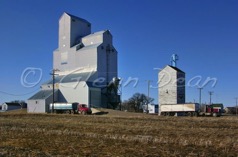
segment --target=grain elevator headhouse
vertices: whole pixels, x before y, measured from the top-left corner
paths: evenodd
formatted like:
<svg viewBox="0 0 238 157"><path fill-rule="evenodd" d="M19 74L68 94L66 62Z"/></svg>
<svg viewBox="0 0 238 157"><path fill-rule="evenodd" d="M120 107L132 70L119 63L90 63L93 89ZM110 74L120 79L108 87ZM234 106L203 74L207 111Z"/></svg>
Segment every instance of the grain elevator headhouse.
<svg viewBox="0 0 238 157"><path fill-rule="evenodd" d="M118 80L117 61L117 52L113 45L112 39L112 35L109 30L105 30L97 32L91 33L91 24L86 20L67 13L63 13L59 20L58 48L53 53L53 69L57 69L55 77L55 100L58 102L77 102L95 106L113 108L118 103L120 99L117 93ZM47 107L52 101L52 94L53 80L51 79L43 84L39 92L28 100L29 107L28 112L47 112Z"/></svg>

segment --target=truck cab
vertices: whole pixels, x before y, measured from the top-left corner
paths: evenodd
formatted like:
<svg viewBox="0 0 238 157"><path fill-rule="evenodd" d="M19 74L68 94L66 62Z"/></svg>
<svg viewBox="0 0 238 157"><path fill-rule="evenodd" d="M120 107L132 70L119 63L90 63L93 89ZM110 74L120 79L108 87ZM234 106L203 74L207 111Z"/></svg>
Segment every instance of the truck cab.
<svg viewBox="0 0 238 157"><path fill-rule="evenodd" d="M90 108L86 106L88 105L85 104L78 104L78 113L80 113L84 115L89 114L93 113L92 112Z"/></svg>

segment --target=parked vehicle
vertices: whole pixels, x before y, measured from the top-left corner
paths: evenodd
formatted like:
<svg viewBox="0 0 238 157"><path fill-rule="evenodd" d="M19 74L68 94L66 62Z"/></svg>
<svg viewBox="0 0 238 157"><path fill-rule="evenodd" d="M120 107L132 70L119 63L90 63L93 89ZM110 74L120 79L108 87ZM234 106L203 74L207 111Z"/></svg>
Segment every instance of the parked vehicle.
<svg viewBox="0 0 238 157"><path fill-rule="evenodd" d="M90 114L92 113L91 109L89 107L88 108L86 104L81 104L76 102L74 103L54 103L54 104L53 106L51 102L49 109L51 113L52 109L52 105L53 107L54 114L55 113L60 113L75 114L84 114L82 115Z"/></svg>
<svg viewBox="0 0 238 157"><path fill-rule="evenodd" d="M223 104L212 104L210 105L206 105L205 107L205 111L200 112L200 114L198 115L205 116L211 116L218 117L222 115L223 111Z"/></svg>
<svg viewBox="0 0 238 157"><path fill-rule="evenodd" d="M160 104L160 114L164 116L173 116L177 115L190 116L212 116L217 117L222 115L222 107L218 107L214 105L206 105L205 110L203 111L200 110L200 105L197 103L192 103L190 104Z"/></svg>

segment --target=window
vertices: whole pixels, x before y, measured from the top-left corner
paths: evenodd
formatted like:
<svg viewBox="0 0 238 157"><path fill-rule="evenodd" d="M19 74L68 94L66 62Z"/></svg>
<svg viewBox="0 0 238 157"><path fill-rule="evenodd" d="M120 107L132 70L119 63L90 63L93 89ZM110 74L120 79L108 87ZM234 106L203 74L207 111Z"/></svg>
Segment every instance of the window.
<svg viewBox="0 0 238 157"><path fill-rule="evenodd" d="M67 62L61 62L61 65L63 65L67 64Z"/></svg>
<svg viewBox="0 0 238 157"><path fill-rule="evenodd" d="M61 53L61 65L67 64L68 58L68 52L65 52Z"/></svg>

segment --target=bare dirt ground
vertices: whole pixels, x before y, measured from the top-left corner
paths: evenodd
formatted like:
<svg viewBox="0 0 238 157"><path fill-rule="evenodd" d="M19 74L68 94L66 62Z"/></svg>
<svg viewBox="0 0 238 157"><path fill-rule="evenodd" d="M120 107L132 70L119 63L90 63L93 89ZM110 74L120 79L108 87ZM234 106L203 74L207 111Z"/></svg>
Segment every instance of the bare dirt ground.
<svg viewBox="0 0 238 157"><path fill-rule="evenodd" d="M108 114L98 115L85 115L45 114L27 114L25 110L21 110L3 113L0 113L0 156L63 156L119 156L195 156L237 156L238 152L238 117L234 117L226 116L217 118L213 117L161 117L153 115L148 115L140 113L132 113L102 109L103 112L108 112Z"/></svg>

